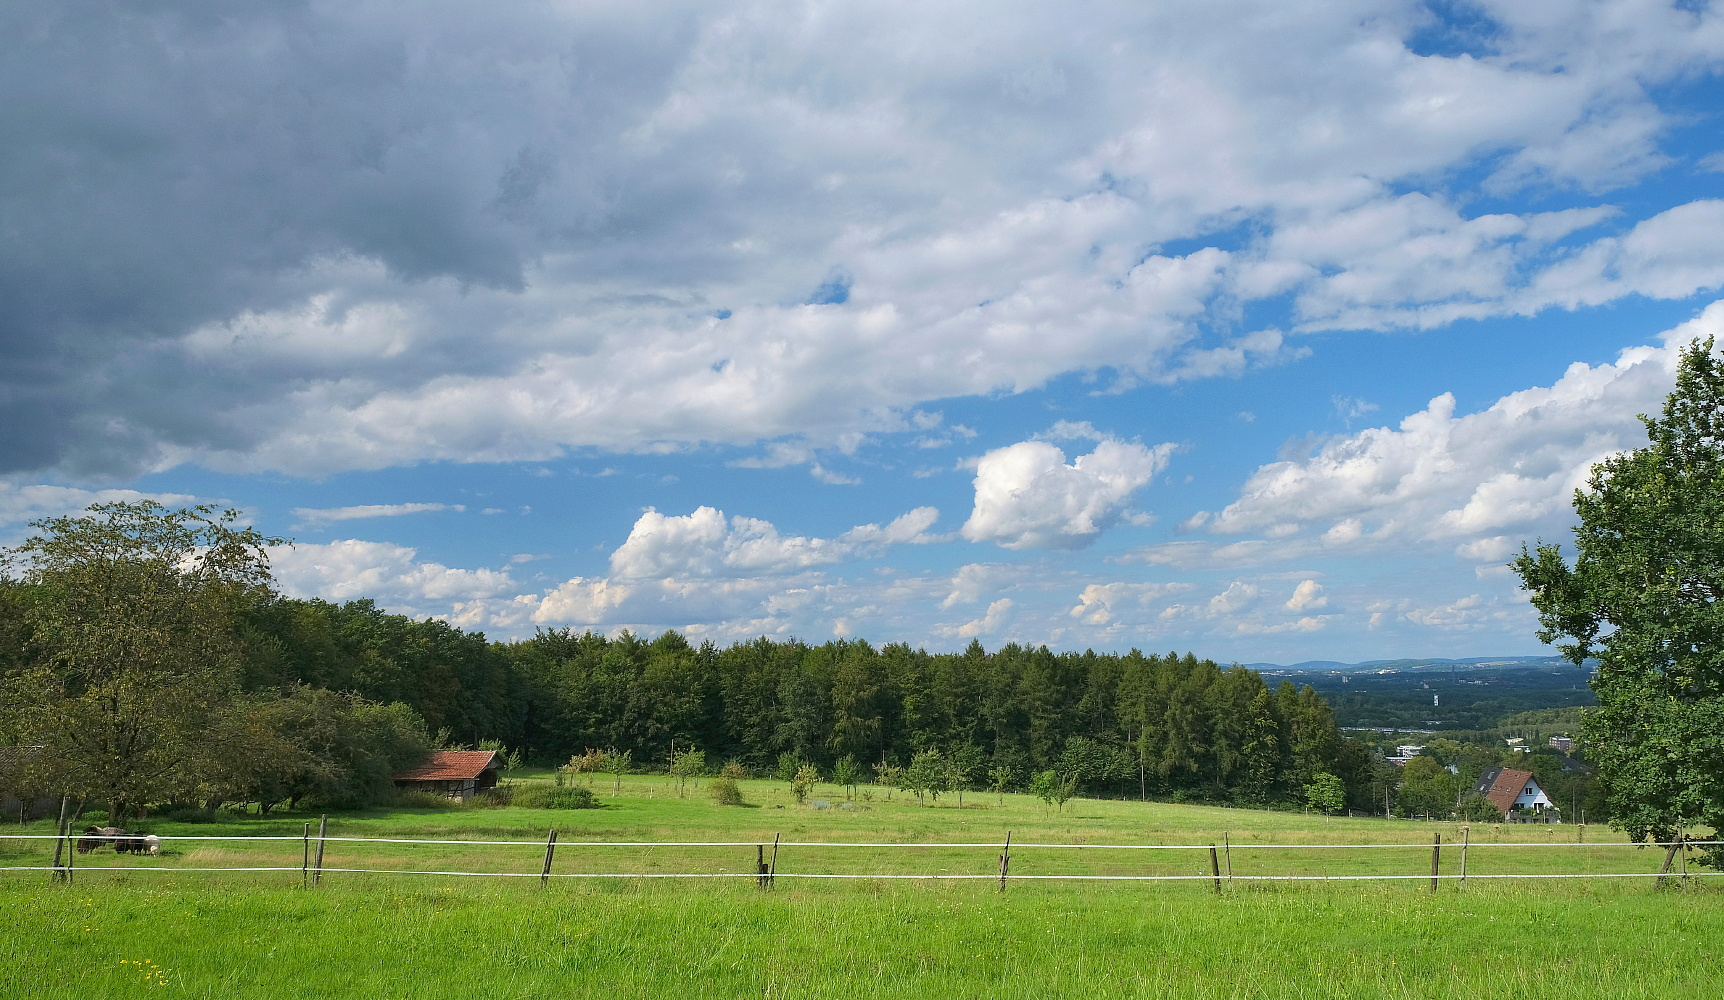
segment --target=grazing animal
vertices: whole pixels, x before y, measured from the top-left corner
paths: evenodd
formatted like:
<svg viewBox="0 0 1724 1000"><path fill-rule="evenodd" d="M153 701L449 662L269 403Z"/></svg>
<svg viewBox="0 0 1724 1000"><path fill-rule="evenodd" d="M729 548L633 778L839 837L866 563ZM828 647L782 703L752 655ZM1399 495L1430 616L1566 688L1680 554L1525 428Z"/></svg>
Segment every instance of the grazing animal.
<svg viewBox="0 0 1724 1000"><path fill-rule="evenodd" d="M132 849L119 847L123 838L129 838L129 832L119 827L103 827L89 826L76 842L76 850L82 854L87 854L105 845L112 844L117 851Z"/></svg>
<svg viewBox="0 0 1724 1000"><path fill-rule="evenodd" d="M154 835L148 835L143 838L146 852L151 855L159 855L161 846L161 837Z"/></svg>

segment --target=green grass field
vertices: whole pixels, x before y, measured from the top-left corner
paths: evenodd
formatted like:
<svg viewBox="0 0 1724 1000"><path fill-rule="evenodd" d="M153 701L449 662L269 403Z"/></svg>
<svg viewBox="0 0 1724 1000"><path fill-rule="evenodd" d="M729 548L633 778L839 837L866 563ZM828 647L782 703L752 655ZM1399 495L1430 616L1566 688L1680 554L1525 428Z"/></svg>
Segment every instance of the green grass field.
<svg viewBox="0 0 1724 1000"><path fill-rule="evenodd" d="M82 856L72 886L35 871L0 874L0 995L25 997L489 997L826 996L1469 997L1488 995L1720 996L1724 980L1713 952L1724 926L1724 883L1698 878L1660 890L1649 880L1446 881L1429 892L1430 848L1270 849L1263 844L1428 844L1433 833L1459 839L1452 825L1078 799L1056 814L1024 796L973 796L928 807L880 796L843 811L841 790L819 789L831 810L794 805L782 783L743 782L751 808L717 807L697 788L680 800L666 778L628 778L616 798L603 778L595 782L603 810L412 810L331 816L331 835L536 841L514 847L328 843L326 867L448 869L538 874L547 827L560 831L555 872L752 872L754 848L590 848L588 840L785 842L996 843L1012 830L1012 874L1209 874L1208 852L1032 848L1024 844L1219 844L1227 832L1235 874L1420 874L1395 882L1233 882L1217 897L1210 881L1126 882L1014 881L1002 896L993 880L949 880L952 874L994 874L998 848L855 849L782 847L777 885L767 893L745 878L691 880L484 878L330 873L318 887L300 889L299 842L174 841L173 835L300 835L307 816L246 817L199 825L146 824L170 840L162 857ZM1490 849L1490 843L1573 844L1577 828L1472 826L1468 874L1655 871L1664 852L1605 846ZM818 880L787 877L808 872L943 874L944 881ZM44 864L50 841L0 840L5 865ZM193 868L282 863L293 872L200 874ZM1444 848L1442 873L1458 875L1459 851ZM1622 839L1594 826L1588 841ZM51 832L41 822L3 832Z"/></svg>

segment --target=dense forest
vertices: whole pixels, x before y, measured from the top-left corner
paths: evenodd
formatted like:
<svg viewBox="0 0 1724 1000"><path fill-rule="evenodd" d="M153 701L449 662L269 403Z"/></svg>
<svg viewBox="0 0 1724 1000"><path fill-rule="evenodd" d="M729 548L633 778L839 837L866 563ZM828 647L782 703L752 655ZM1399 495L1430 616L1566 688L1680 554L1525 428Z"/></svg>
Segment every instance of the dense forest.
<svg viewBox="0 0 1724 1000"><path fill-rule="evenodd" d="M848 639L816 644L763 637L722 647L668 631L654 638L555 630L498 643L442 622L389 614L367 599L342 604L282 597L270 585L267 538L234 526L235 512L171 511L146 503L98 505L83 517L38 521L39 535L11 552L15 574L0 576L0 789L18 798L66 793L122 816L148 806L211 809L223 804L354 806L390 797L392 776L439 746L503 747L533 763L556 766L595 750L626 756L637 770L668 770L674 751L698 750L711 769L733 765L754 776L791 776L804 769L887 779L937 754L947 787L1026 788L1052 779L1084 795L1259 805L1292 804L1376 811L1403 782L1368 740L1344 738L1326 701L1309 686L1268 685L1255 670L1174 654L1063 652L1013 645L948 653Z"/></svg>
<svg viewBox="0 0 1724 1000"><path fill-rule="evenodd" d="M541 762L559 762L588 748L620 749L645 766L668 766L673 747L699 747L714 762L735 762L757 775L775 773L785 757L828 771L845 756L865 765L903 763L924 749L975 762L976 774L1005 767L1020 784L1044 769L1071 776L1090 794L1255 802L1296 799L1320 772L1350 777L1369 765L1363 755L1348 756L1328 708L1310 688L1270 690L1256 672L1180 655L1061 653L1009 645L989 653L977 642L961 654L933 654L898 643L877 648L859 639L814 645L761 638L724 647L691 644L673 630L654 638L547 630L525 641L493 644L437 621L420 622L382 613L365 600L344 605L280 599L259 606L248 616L249 684L254 690L302 684L356 692L373 700L403 702L459 740L498 739Z"/></svg>

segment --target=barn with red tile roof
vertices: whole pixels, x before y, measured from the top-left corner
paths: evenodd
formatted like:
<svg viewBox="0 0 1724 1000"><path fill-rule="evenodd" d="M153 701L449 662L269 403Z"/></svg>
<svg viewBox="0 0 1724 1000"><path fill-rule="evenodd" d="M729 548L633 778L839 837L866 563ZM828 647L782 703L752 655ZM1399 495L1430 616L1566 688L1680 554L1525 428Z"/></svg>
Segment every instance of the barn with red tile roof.
<svg viewBox="0 0 1724 1000"><path fill-rule="evenodd" d="M395 786L404 790L424 791L456 798L465 798L475 793L495 786L502 763L500 755L493 751L436 750L419 766L394 776Z"/></svg>

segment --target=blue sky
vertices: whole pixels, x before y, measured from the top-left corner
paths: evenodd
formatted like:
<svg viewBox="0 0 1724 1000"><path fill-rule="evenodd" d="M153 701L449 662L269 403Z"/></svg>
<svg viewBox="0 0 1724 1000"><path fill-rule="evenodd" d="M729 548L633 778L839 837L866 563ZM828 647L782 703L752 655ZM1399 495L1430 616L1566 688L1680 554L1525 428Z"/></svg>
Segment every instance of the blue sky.
<svg viewBox="0 0 1724 1000"><path fill-rule="evenodd" d="M15 6L0 15L8 141L0 151L0 422L0 535L22 538L29 520L120 496L231 503L294 544L274 557L286 593L379 603L507 637L544 627L682 629L699 638L858 636L949 650L969 643L1192 650L1226 662L1540 652L1531 611L1502 564L1523 540L1566 536L1570 496L1593 462L1642 440L1634 416L1659 406L1681 344L1724 328L1724 148L1719 129L1724 19L1707 4L1355 2L1036 5L728 4L296 5Z"/></svg>

